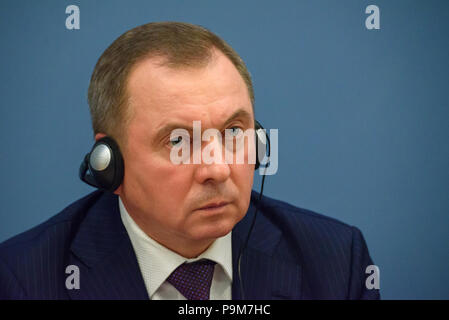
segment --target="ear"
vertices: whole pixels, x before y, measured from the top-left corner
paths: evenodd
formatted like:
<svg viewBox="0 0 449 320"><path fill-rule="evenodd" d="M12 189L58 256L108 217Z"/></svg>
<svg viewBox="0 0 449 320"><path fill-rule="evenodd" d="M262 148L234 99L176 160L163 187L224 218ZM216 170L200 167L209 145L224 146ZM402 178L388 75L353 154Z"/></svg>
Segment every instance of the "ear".
<svg viewBox="0 0 449 320"><path fill-rule="evenodd" d="M120 196L122 192L121 193L122 185L120 185L113 193L119 196Z"/></svg>
<svg viewBox="0 0 449 320"><path fill-rule="evenodd" d="M99 133L95 134L95 141L97 141L106 136L107 136L106 134L102 133Z"/></svg>

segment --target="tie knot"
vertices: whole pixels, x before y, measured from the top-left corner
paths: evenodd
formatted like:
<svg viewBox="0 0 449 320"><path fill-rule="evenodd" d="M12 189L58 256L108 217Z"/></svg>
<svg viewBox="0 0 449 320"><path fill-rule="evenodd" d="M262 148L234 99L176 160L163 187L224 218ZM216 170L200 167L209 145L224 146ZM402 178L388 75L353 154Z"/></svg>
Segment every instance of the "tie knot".
<svg viewBox="0 0 449 320"><path fill-rule="evenodd" d="M210 290L214 270L215 262L207 259L203 259L190 263L184 263L174 270L167 279L168 282L172 284L175 288L189 300L209 300Z"/></svg>

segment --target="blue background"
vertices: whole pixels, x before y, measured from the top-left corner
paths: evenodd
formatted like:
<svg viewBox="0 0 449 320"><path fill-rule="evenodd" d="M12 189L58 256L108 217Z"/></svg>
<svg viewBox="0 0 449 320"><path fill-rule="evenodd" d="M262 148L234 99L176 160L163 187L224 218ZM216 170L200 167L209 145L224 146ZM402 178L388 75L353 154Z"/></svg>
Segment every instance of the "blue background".
<svg viewBox="0 0 449 320"><path fill-rule="evenodd" d="M0 242L45 220L93 189L77 180L79 164L93 142L87 99L87 87L96 61L110 43L128 29L152 21L177 20L203 25L219 35L234 47L247 64L254 80L257 117L266 128L279 128L279 171L266 179L266 195L328 215L360 228L365 236L373 259L380 269L381 294L384 299L449 299L449 1L149 1L1 1L0 5L0 28L2 43L0 53L1 112L0 117L0 168L1 172L0 213ZM65 9L70 3L80 7L81 30L67 30ZM372 3L380 7L380 30L367 30L365 8ZM257 175L255 189L261 178Z"/></svg>

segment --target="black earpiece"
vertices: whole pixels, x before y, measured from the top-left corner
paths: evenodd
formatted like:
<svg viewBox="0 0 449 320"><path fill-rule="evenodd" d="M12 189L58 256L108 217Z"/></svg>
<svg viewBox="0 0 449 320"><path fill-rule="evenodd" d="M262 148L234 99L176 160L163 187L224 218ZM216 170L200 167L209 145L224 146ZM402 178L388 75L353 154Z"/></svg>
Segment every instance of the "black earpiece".
<svg viewBox="0 0 449 320"><path fill-rule="evenodd" d="M97 141L92 148L91 152L86 155L80 167L79 175L81 180L94 187L113 192L121 185L124 174L124 165L122 155L118 145L111 137L103 137Z"/></svg>
<svg viewBox="0 0 449 320"><path fill-rule="evenodd" d="M260 123L256 120L255 121L256 145L256 159L255 170L256 170L260 167L260 163L259 159L264 159L266 155L269 159L270 153L270 142L269 137L265 130ZM258 151L261 146L263 149L262 151ZM268 162L265 166L269 166ZM261 153L259 156L259 152Z"/></svg>
<svg viewBox="0 0 449 320"><path fill-rule="evenodd" d="M94 187L112 192L116 190L121 185L124 174L124 165L123 158L118 145L113 138L107 136L97 140L92 149L85 157L80 166L79 175L80 179L86 183ZM256 160L255 169L257 170L260 166L259 158L263 160L265 156L269 157L270 151L270 143L268 135L259 122L255 121L256 145ZM262 148L261 154L259 157L259 148Z"/></svg>

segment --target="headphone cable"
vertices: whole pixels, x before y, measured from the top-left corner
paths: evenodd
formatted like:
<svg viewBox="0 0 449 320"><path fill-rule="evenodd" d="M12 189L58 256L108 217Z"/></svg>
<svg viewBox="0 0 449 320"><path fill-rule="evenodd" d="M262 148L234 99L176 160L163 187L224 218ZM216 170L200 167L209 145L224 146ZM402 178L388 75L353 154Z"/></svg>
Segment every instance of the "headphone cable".
<svg viewBox="0 0 449 320"><path fill-rule="evenodd" d="M256 220L258 211L259 211L261 201L263 193L264 183L266 174L266 168L268 167L265 167L264 175L263 175L261 184L261 188L254 215L249 231L243 246L242 247L239 253L238 260L238 273L240 289L241 296L241 300L245 300L245 298L242 280L241 273L241 258L243 253L246 248Z"/></svg>

